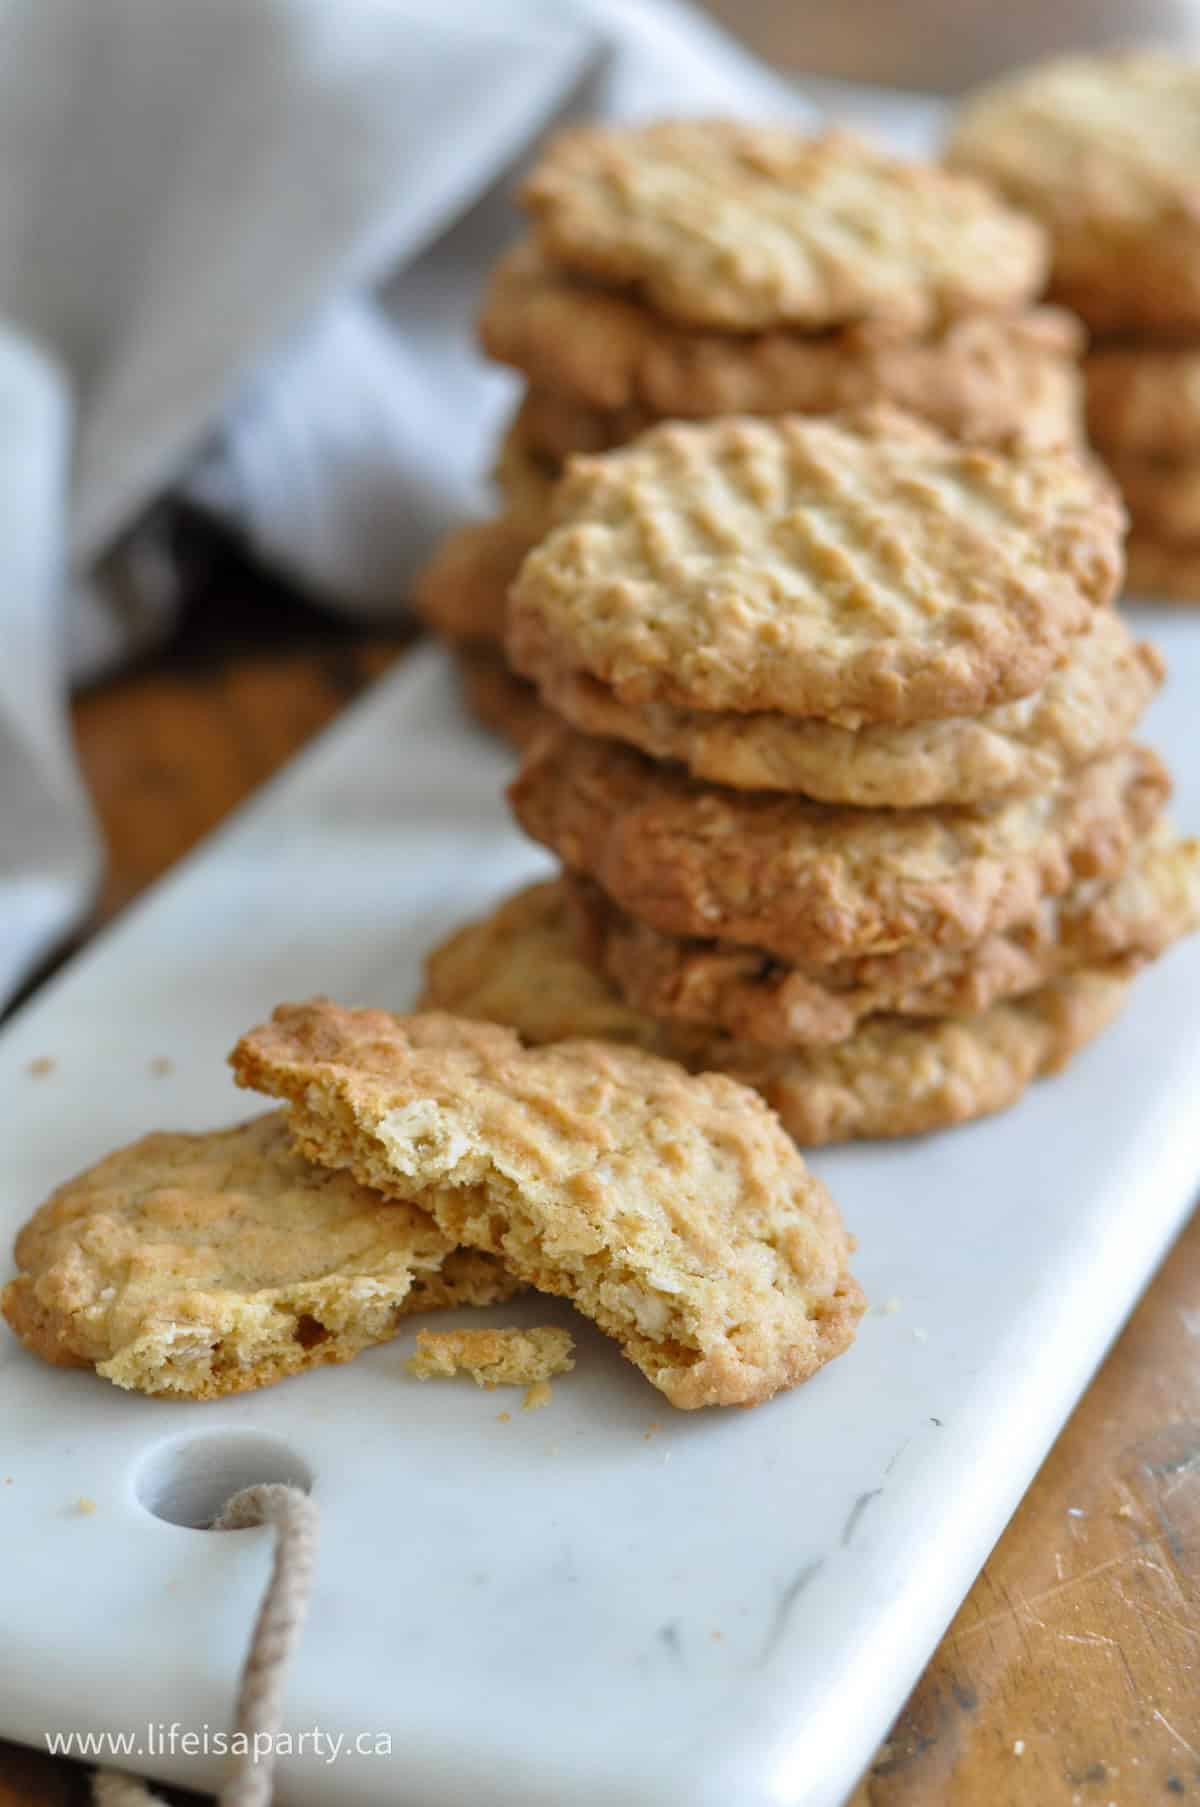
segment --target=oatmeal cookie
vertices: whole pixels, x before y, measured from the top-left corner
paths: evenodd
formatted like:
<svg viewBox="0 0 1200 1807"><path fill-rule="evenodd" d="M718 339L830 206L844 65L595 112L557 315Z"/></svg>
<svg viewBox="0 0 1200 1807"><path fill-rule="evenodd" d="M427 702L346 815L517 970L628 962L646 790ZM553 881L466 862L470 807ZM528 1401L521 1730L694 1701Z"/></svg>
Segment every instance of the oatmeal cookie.
<svg viewBox="0 0 1200 1807"><path fill-rule="evenodd" d="M971 947L946 949L930 943L824 967L783 962L760 950L709 940L668 936L618 910L591 881L566 880L579 927L581 949L633 1007L663 1021L688 1023L755 1044L788 1047L839 1042L852 1035L864 1017L884 1013L923 1017L976 1015L1000 1001L1029 993L1060 977L1087 969L1130 975L1196 926L1200 918L1200 842L1181 840L1165 828L1151 836L1117 879L1082 881L1058 899L1046 900L1032 917Z"/></svg>
<svg viewBox="0 0 1200 1807"><path fill-rule="evenodd" d="M350 1359L367 1347L395 1337L404 1314L437 1306L490 1303L511 1296L518 1284L491 1256L456 1248L428 1214L305 1161L293 1149L281 1111L228 1130L202 1134L154 1134L117 1151L56 1191L18 1234L15 1253L20 1273L4 1290L1 1307L10 1325L33 1352L56 1365L91 1366L115 1384L152 1394L204 1399L264 1386L307 1368Z"/></svg>
<svg viewBox="0 0 1200 1807"><path fill-rule="evenodd" d="M865 724L855 731L824 720L772 713L740 714L686 710L661 703L625 704L602 682L578 671L546 669L540 691L551 711L586 733L631 744L654 758L682 763L694 777L737 789L799 792L828 803L899 808L968 803L1050 789L1083 765L1123 745L1163 681L1164 663L1152 644L1136 641L1117 612L1098 610L1090 626L1071 640L1061 660L1039 691L977 714L909 724Z"/></svg>
<svg viewBox="0 0 1200 1807"><path fill-rule="evenodd" d="M717 790L623 747L561 729L538 737L509 793L517 818L531 836L551 849L570 870L587 874L627 913L670 935L707 937L746 944L788 960L824 964L928 943L943 948L967 948L1032 916L1044 898L1060 895L1079 879L1115 876L1156 820L1170 792L1169 776L1153 752L1133 745L1092 763L1051 792L958 808L897 811L833 807L790 796Z"/></svg>
<svg viewBox="0 0 1200 1807"><path fill-rule="evenodd" d="M692 120L633 127L586 126L563 132L550 143L521 192L539 246L552 263L629 291L671 320L742 333L784 323L814 329L859 320L888 320L915 331L952 315L1023 305L1042 287L1048 258L1044 234L1033 220L1008 208L988 187L931 164L909 163L842 130L812 136L785 126L759 126L719 120Z"/></svg>
<svg viewBox="0 0 1200 1807"><path fill-rule="evenodd" d="M527 1050L510 1029L436 1013L404 1017L317 1001L277 1009L272 1019L241 1039L231 1059L239 1082L286 1099L293 1134L305 1154L428 1211L448 1238L499 1258L513 1274L545 1291L564 1295L616 1340L628 1358L677 1406L752 1405L807 1378L850 1344L864 1301L846 1266L850 1244L833 1201L755 1092L719 1075L688 1076L678 1065L627 1046L581 1040Z"/></svg>
<svg viewBox="0 0 1200 1807"><path fill-rule="evenodd" d="M486 918L462 928L429 956L423 1003L507 1024L534 1045L569 1034L600 1036L670 1054L693 1070L728 1072L761 1092L802 1147L855 1139L901 1137L957 1125L1012 1105L1036 1077L1058 1071L1113 1019L1124 1000L1128 982L1107 973L1085 973L1056 982L1011 1004L1000 1004L974 1017L914 1020L893 1015L866 1019L849 1039L832 1047L777 1049L656 1021L627 1005L578 950L563 883L551 881L520 892Z"/></svg>
<svg viewBox="0 0 1200 1807"><path fill-rule="evenodd" d="M946 149L951 167L979 176L1046 224L1053 242L1052 294L1072 307L1097 331L1200 329L1200 218L1195 201L1200 182L1200 67L1163 51L1146 49L1063 56L1013 74L967 99Z"/></svg>
<svg viewBox="0 0 1200 1807"><path fill-rule="evenodd" d="M748 335L682 329L635 301L572 278L548 262L527 242L503 257L491 277L478 329L488 355L521 371L531 384L531 407L525 418L530 443L560 459L572 452L606 450L657 420L738 414L831 413L886 401L907 409L966 442L1000 443L1014 438L1036 447L1079 442L1082 436L1081 380L1076 360L1083 347L1082 329L1071 314L1052 308L966 315L914 335L885 324L861 322L813 334L780 328Z"/></svg>
<svg viewBox="0 0 1200 1807"><path fill-rule="evenodd" d="M703 710L819 716L855 728L865 721L909 722L972 713L1030 693L1046 681L1073 636L1083 630L1120 583L1124 515L1115 491L1103 474L1066 451L1005 453L965 447L897 410L881 408L839 418L726 419L702 425L667 424L608 455L573 459L555 494L555 527L523 564L509 597L507 645L512 665L539 683L549 674L578 670L608 685L621 702Z"/></svg>

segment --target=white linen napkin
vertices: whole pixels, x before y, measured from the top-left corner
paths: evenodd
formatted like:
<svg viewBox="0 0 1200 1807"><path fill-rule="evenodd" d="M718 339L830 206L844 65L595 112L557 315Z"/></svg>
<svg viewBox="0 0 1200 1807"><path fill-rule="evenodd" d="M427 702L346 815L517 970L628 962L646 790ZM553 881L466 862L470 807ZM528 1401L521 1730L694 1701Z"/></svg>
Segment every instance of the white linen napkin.
<svg viewBox="0 0 1200 1807"><path fill-rule="evenodd" d="M486 264L517 229L507 194L514 170L550 124L581 113L627 117L719 111L777 118L807 111L796 91L674 0L212 0L0 0L0 713L0 1002L84 910L102 858L65 733L65 684L114 664L164 627L171 597L144 520L168 488L191 494L240 529L262 555L338 607L383 613L401 608L412 571L450 520L476 505L486 448L512 386L473 352L470 328Z"/></svg>

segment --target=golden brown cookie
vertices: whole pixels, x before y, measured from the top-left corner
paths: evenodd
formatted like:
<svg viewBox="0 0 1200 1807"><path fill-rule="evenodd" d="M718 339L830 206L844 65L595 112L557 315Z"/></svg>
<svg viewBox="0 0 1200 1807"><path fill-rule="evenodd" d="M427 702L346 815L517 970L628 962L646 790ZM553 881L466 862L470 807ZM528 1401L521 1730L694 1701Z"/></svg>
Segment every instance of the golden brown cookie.
<svg viewBox="0 0 1200 1807"><path fill-rule="evenodd" d="M669 424L606 456L573 459L555 497L555 527L523 564L509 597L507 648L514 667L539 683L555 672L580 671L608 684L620 701L701 710L815 715L856 727L863 721L907 722L971 713L1029 693L1045 682L1073 635L1083 630L1119 584L1124 516L1115 491L1101 473L1065 451L1002 453L963 447L907 415L883 408L839 418L726 419L702 425Z"/></svg>
<svg viewBox="0 0 1200 1807"><path fill-rule="evenodd" d="M627 443L659 421L659 417L637 407L609 410L595 408L551 390L536 388L527 390L511 422L504 441L505 455L539 460L545 473L558 476L567 457L607 452Z"/></svg>
<svg viewBox="0 0 1200 1807"><path fill-rule="evenodd" d="M965 803L1052 788L1088 761L1115 750L1126 741L1163 680L1164 662L1151 644L1136 641L1115 610L1096 610L1091 625L1070 641L1061 661L1039 691L975 715L908 724L865 724L856 731L813 717L688 711L660 703L624 704L605 683L576 671L543 671L540 691L552 711L586 733L629 743L655 758L679 762L695 777L742 790L801 792L822 802L898 808Z"/></svg>
<svg viewBox="0 0 1200 1807"><path fill-rule="evenodd" d="M1058 1071L1113 1018L1125 998L1127 982L1107 974L1084 974L1057 982L1012 1004L999 1004L975 1017L915 1020L890 1016L867 1019L849 1039L830 1048L774 1049L656 1021L629 1007L578 951L562 882L535 886L511 898L489 917L461 929L428 957L424 1003L507 1024L533 1044L572 1034L600 1036L669 1053L692 1069L728 1072L760 1091L798 1142L805 1147L852 1139L898 1137L941 1129L1005 1108L1039 1075Z"/></svg>
<svg viewBox="0 0 1200 1807"><path fill-rule="evenodd" d="M963 440L992 444L1015 438L1042 447L1080 441L1082 402L1077 357L1082 348L1082 331L1072 316L1057 308L967 315L916 336L885 325L858 323L816 334L785 330L740 335L681 329L639 303L576 279L550 265L528 241L501 259L491 278L478 328L490 356L522 371L532 386L529 409L522 412L529 443L560 459L576 451L602 451L624 442L658 418L711 418L723 414L831 413L887 401L907 409Z"/></svg>
<svg viewBox="0 0 1200 1807"><path fill-rule="evenodd" d="M1157 540L1135 529L1130 536L1127 548L1128 556L1127 593L1139 600L1200 603L1200 545L1179 545Z"/></svg>
<svg viewBox="0 0 1200 1807"><path fill-rule="evenodd" d="M467 924L429 953L425 965L425 989L417 1008L444 1011L509 1025L528 1043L540 1045L582 1037L629 1044L673 1056L692 1066L687 1035L672 1038L672 1031L626 1004L615 988L584 958L566 880L556 878L520 891L499 905L489 916Z"/></svg>
<svg viewBox="0 0 1200 1807"><path fill-rule="evenodd" d="M1197 926L1200 916L1200 841L1181 841L1166 829L1152 835L1117 879L1081 881L1059 899L1045 901L1032 917L971 947L946 949L930 943L824 967L782 962L763 951L707 939L670 937L622 912L590 881L566 880L580 930L581 950L633 1007L655 1018L690 1024L757 1044L786 1047L840 1042L853 1034L864 1017L884 1013L918 1016L973 1015L1083 969L1130 974Z"/></svg>
<svg viewBox="0 0 1200 1807"><path fill-rule="evenodd" d="M519 749L527 747L552 720L533 685L512 672L500 651L479 645L454 648L454 655L465 702L481 724Z"/></svg>
<svg viewBox="0 0 1200 1807"><path fill-rule="evenodd" d="M0 1302L9 1324L34 1353L57 1365L90 1365L117 1385L155 1394L205 1399L256 1388L317 1365L345 1361L396 1334L403 1315L435 1306L490 1303L510 1296L517 1285L499 1263L472 1250L458 1250L424 1211L388 1199L296 1155L280 1111L228 1130L202 1134L154 1134L116 1152L57 1190L18 1234L15 1252L20 1275L5 1288Z"/></svg>
<svg viewBox="0 0 1200 1807"><path fill-rule="evenodd" d="M239 1082L287 1099L293 1133L305 1154L428 1209L450 1239L489 1252L541 1290L565 1295L617 1340L626 1356L676 1405L755 1404L808 1377L849 1345L864 1303L846 1265L849 1243L835 1205L756 1094L717 1075L690 1077L676 1065L631 1048L581 1040L525 1050L512 1030L444 1015L400 1017L318 1001L278 1009L270 1022L243 1036L231 1058Z"/></svg>
<svg viewBox="0 0 1200 1807"><path fill-rule="evenodd" d="M595 741L563 729L539 737L509 792L518 821L572 870L590 876L627 913L670 935L709 937L746 944L788 960L823 964L929 943L944 948L967 948L1032 916L1044 898L1060 895L1079 879L1116 875L1161 812L1171 785L1162 763L1147 749L1131 746L1090 764L1049 793L945 810L871 810L826 806L798 797L717 790L612 742Z"/></svg>
<svg viewBox="0 0 1200 1807"><path fill-rule="evenodd" d="M493 1388L498 1385L535 1386L574 1369L573 1340L568 1330L550 1326L529 1329L491 1328L446 1331L424 1330L417 1332L416 1353L405 1366L418 1379L449 1378L461 1372L471 1375L479 1386Z"/></svg>
<svg viewBox="0 0 1200 1807"><path fill-rule="evenodd" d="M417 578L412 603L419 617L439 636L457 645L499 647L503 642L507 592L524 558L538 537L521 518L503 514L491 519L467 525L451 533Z"/></svg>
<svg viewBox="0 0 1200 1807"><path fill-rule="evenodd" d="M1100 452L1128 459L1163 459L1182 463L1200 461L1200 345L1140 342L1131 345L1119 341L1095 345L1084 362L1088 432Z"/></svg>
<svg viewBox="0 0 1200 1807"><path fill-rule="evenodd" d="M930 164L910 164L843 131L814 137L785 126L765 127L718 120L692 120L636 127L589 126L563 132L551 142L521 191L539 247L554 264L634 293L666 318L740 333L783 324L818 329L860 320L889 320L914 331L956 314L1019 306L1039 293L1048 257L1043 234L1033 221L1012 211L983 186Z"/></svg>
<svg viewBox="0 0 1200 1807"><path fill-rule="evenodd" d="M1200 181L1200 67L1160 50L1138 50L1065 56L1013 74L971 97L958 117L946 154L951 167L982 177L1046 224L1053 242L1052 293L1072 306L1098 331L1200 328L1200 219L1195 200Z"/></svg>
<svg viewBox="0 0 1200 1807"><path fill-rule="evenodd" d="M501 497L506 515L523 525L532 540L540 539L551 526L558 477L561 473L559 459L538 448L520 425L521 416L519 409L501 440L492 475Z"/></svg>
<svg viewBox="0 0 1200 1807"><path fill-rule="evenodd" d="M1170 463L1128 458L1110 452L1106 457L1108 467L1120 488L1132 522L1139 533L1155 541L1175 545L1200 545L1200 462Z"/></svg>

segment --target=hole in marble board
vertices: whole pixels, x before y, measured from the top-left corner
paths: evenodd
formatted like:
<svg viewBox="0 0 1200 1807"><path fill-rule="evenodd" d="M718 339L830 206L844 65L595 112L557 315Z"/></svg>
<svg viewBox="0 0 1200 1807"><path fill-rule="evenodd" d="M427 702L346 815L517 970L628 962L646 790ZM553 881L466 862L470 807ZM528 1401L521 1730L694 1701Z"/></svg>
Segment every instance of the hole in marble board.
<svg viewBox="0 0 1200 1807"><path fill-rule="evenodd" d="M314 1475L305 1460L283 1441L255 1431L229 1431L176 1439L152 1449L140 1462L134 1483L137 1500L149 1513L166 1522L193 1529L209 1529L230 1497L245 1487L267 1483L285 1483L311 1491Z"/></svg>

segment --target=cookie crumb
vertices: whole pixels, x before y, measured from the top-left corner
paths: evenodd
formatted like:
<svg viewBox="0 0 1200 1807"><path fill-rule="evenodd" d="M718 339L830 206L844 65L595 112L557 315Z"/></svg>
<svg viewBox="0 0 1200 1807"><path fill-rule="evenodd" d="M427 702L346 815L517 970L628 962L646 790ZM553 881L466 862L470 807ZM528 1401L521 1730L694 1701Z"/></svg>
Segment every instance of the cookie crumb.
<svg viewBox="0 0 1200 1807"><path fill-rule="evenodd" d="M553 1376L573 1369L573 1340L568 1332L551 1326L527 1330L517 1328L418 1332L415 1354L405 1366L417 1379L448 1378L462 1371L471 1375L480 1386L519 1385L534 1388Z"/></svg>
<svg viewBox="0 0 1200 1807"><path fill-rule="evenodd" d="M148 1064L148 1070L152 1077L165 1077L174 1071L174 1063L170 1057L164 1055L160 1055L151 1059Z"/></svg>
<svg viewBox="0 0 1200 1807"><path fill-rule="evenodd" d="M27 1071L34 1078L46 1077L57 1068L57 1062L54 1057L46 1056L38 1056L28 1062Z"/></svg>
<svg viewBox="0 0 1200 1807"><path fill-rule="evenodd" d="M529 1386L523 1400L523 1410L538 1410L550 1403L552 1396L552 1389L546 1380L538 1380Z"/></svg>
<svg viewBox="0 0 1200 1807"><path fill-rule="evenodd" d="M89 1496L81 1496L74 1502L73 1512L81 1516L91 1516L97 1511L97 1502Z"/></svg>
<svg viewBox="0 0 1200 1807"><path fill-rule="evenodd" d="M501 1423L506 1423L511 1422L511 1413L507 1411L502 1411L498 1416L497 1421Z"/></svg>
<svg viewBox="0 0 1200 1807"><path fill-rule="evenodd" d="M889 1316L894 1315L901 1309L902 1300L894 1295L876 1308L877 1315Z"/></svg>

